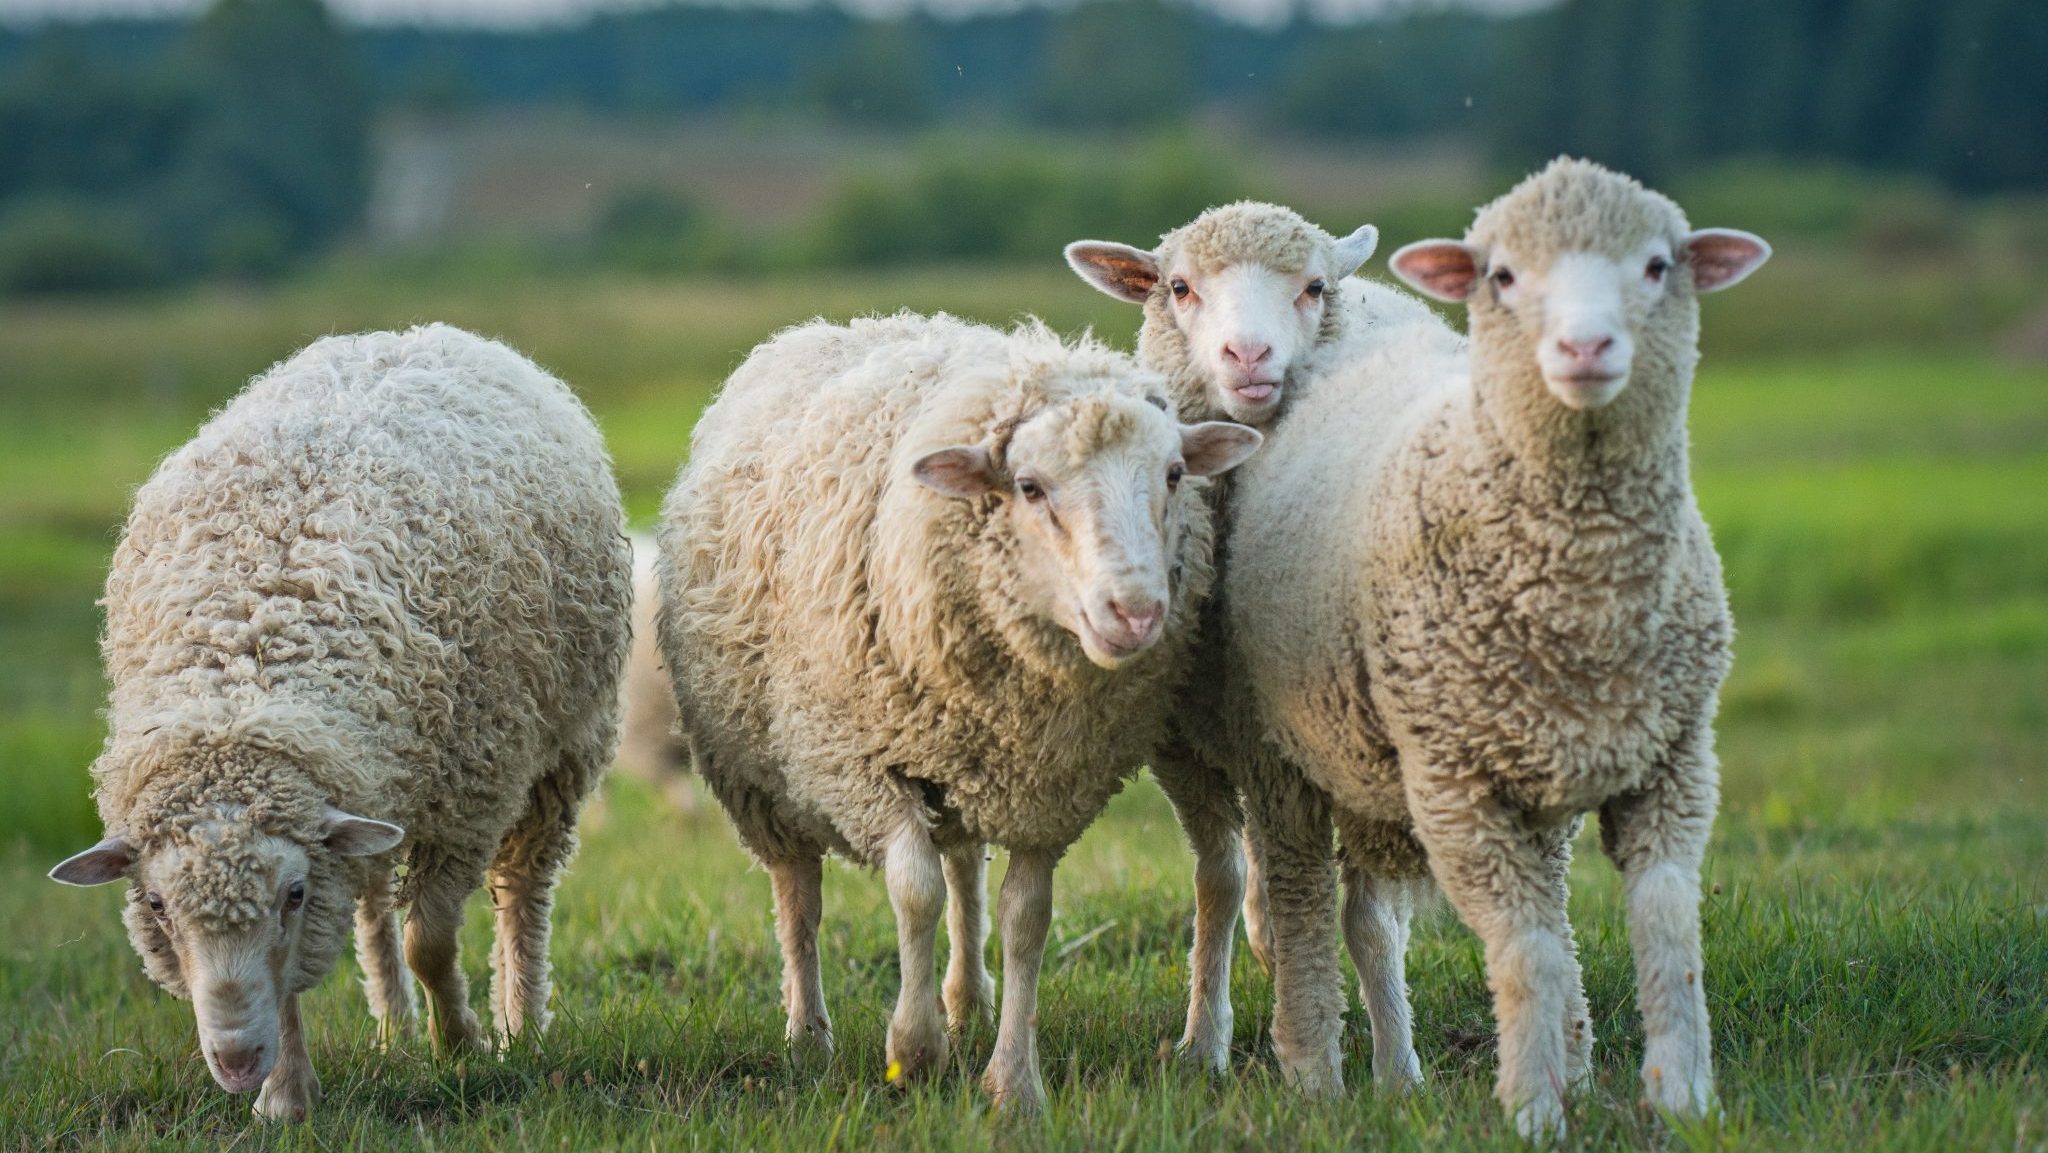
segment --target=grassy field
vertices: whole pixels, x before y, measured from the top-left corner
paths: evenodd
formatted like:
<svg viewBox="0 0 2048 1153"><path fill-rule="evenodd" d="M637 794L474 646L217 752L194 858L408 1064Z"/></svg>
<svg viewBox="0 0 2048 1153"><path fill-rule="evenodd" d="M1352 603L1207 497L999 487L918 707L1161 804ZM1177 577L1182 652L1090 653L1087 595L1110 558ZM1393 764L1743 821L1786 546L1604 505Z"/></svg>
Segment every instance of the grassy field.
<svg viewBox="0 0 2048 1153"><path fill-rule="evenodd" d="M1333 1104L1304 1104L1279 1084L1265 1039L1270 984L1240 949L1236 1075L1212 1084L1161 1061L1183 1006L1189 862L1164 802L1148 782L1133 785L1062 866L1040 1023L1052 1111L1036 1123L993 1118L971 1078L993 1037L972 1037L956 1075L905 1091L885 1084L880 1053L896 968L887 901L875 876L831 868L823 949L841 1056L823 1073L792 1070L783 1059L768 893L714 810L678 817L629 782L616 783L559 904L557 1031L500 1058L439 1064L417 1046L380 1054L349 961L311 1000L312 1042L326 1097L312 1126L266 1130L210 1082L196 1051L188 1009L147 984L116 923L117 893L58 890L40 871L97 835L84 773L99 739L94 593L130 488L238 383L316 334L436 318L507 335L583 391L607 428L636 518L649 516L710 388L755 340L792 319L902 305L999 319L1027 309L1126 341L1136 318L1052 267L717 282L396 280L345 269L263 295L216 288L163 299L13 306L0 315L0 767L10 793L0 813L0 1148L141 1147L1024 1149L1517 1148L1492 1101L1491 1023L1476 941L1440 909L1420 925L1410 969L1429 1090L1405 1101L1378 1100L1363 1083L1369 1040L1356 1009L1346 1037L1353 1090ZM1571 1111L1573 1148L2048 1149L2048 473L2048 371L1993 361L1984 343L2044 297L2037 273L1914 265L1873 268L1847 256L1792 251L1748 286L1711 302L1693 422L1698 489L1723 549L1742 635L1720 725L1727 798L1707 872L1708 984L1726 1115L1674 1133L1636 1104L1640 1040L1615 875L1587 842L1574 905L1601 1045L1596 1085ZM486 908L471 908L470 969L480 973Z"/></svg>

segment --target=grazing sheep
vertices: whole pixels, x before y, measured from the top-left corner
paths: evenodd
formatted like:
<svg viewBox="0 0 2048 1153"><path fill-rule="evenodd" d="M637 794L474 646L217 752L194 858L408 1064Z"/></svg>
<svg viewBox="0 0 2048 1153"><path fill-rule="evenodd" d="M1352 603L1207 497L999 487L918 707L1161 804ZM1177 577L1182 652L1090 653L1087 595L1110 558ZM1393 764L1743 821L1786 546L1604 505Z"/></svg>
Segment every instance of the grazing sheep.
<svg viewBox="0 0 2048 1153"><path fill-rule="evenodd" d="M824 1049L832 1044L817 957L821 859L828 851L883 868L898 927L902 985L886 1042L889 1063L906 1078L943 1064L949 1045L934 983L935 928L951 882L953 959L944 983L944 1007L954 1029L986 1010L993 991L982 964L984 844L1007 845L1011 859L999 899L1007 986L985 1084L1001 1105L1037 1109L1045 1100L1035 1052L1036 995L1056 861L1154 749L1183 669L1194 606L1211 584L1209 514L1188 476L1218 475L1251 454L1261 435L1226 422L1181 426L1165 413L1159 377L1085 338L1068 346L1035 322L1006 333L948 318L902 315L839 326L817 322L789 330L754 351L702 419L661 524L662 644L699 771L773 881L790 1041Z"/></svg>
<svg viewBox="0 0 2048 1153"><path fill-rule="evenodd" d="M1565 1088L1586 1073L1592 1043L1565 898L1571 838L1585 812L1600 812L1603 847L1623 872L1646 1037L1644 1088L1654 1106L1689 1115L1710 1109L1714 1090L1699 944L1699 867L1718 797L1711 723L1732 634L1717 558L1689 486L1685 418L1697 355L1698 294L1737 283L1769 255L1749 233L1691 229L1674 203L1589 162L1561 159L1481 211L1465 240L1413 243L1393 256L1393 269L1426 293L1470 304L1471 346L1420 325L1294 402L1261 457L1236 481L1224 604L1256 727L1313 787L1256 791L1250 800L1265 847L1275 936L1275 1044L1285 1071L1311 1092L1338 1088L1342 988L1326 943L1333 906L1331 816L1345 832L1346 863L1379 884L1415 873L1418 841L1432 876L1483 943L1501 1036L1498 1096L1524 1135L1561 1134ZM1405 934L1388 932L1380 945L1396 957Z"/></svg>
<svg viewBox="0 0 2048 1153"><path fill-rule="evenodd" d="M1263 427L1284 411L1285 401L1414 324L1449 332L1422 301L1385 285L1351 275L1372 253L1378 233L1368 225L1339 241L1284 206L1245 202L1209 210L1147 251L1109 242L1079 241L1065 249L1068 262L1090 285L1145 308L1138 349L1140 362L1164 373L1183 420L1217 413ZM1257 838L1244 838L1239 776L1253 769L1256 742L1231 729L1244 710L1224 696L1228 643L1220 597L1206 602L1188 689L1152 772L1174 806L1196 857L1196 911L1188 1020L1179 1050L1183 1058L1221 1072L1228 1068L1233 1016L1229 996L1231 953L1240 898L1254 955L1271 968L1271 933L1264 914L1264 885ZM1372 939L1372 920L1386 914L1371 885L1352 884L1345 938L1359 948ZM1207 489L1222 538L1227 539L1230 483L1227 478ZM1375 1015L1375 1037L1406 1036L1406 1023ZM1354 949L1361 975L1383 972L1369 967L1370 956ZM1378 983L1395 982L1405 1006L1405 985L1398 968ZM1390 998L1369 992L1368 1006L1385 1006Z"/></svg>
<svg viewBox="0 0 2048 1153"><path fill-rule="evenodd" d="M610 759L628 631L629 561L618 494L597 429L567 387L502 345L438 325L320 340L256 380L140 487L107 580L104 652L111 689L106 746L92 769L107 839L55 867L52 878L79 886L131 879L124 921L152 979L193 1004L203 1053L216 1082L236 1094L262 1086L254 1111L265 1118L304 1118L319 1094L299 1015L299 997L331 971L352 922L370 1006L386 1039L411 1030L415 1003L399 954L402 905L404 959L426 987L434 1040L444 1049L483 1043L457 958L464 898L488 882L497 914L491 1003L500 1035L547 1026L549 920L555 879L575 848L575 814Z"/></svg>
<svg viewBox="0 0 2048 1153"><path fill-rule="evenodd" d="M657 548L652 537L637 532L629 534L633 551L633 640L621 691L621 734L616 762L619 769L659 791L678 813L694 813L697 803L687 746L676 729L677 709L672 683L662 663L658 640L659 590L656 569Z"/></svg>

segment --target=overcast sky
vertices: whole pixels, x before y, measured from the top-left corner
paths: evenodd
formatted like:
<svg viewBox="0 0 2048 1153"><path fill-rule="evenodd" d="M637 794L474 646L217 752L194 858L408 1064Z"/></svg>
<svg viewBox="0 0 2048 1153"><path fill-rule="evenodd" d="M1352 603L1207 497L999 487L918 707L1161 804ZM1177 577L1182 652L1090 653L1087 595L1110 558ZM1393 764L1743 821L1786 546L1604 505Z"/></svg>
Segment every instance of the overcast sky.
<svg viewBox="0 0 2048 1153"><path fill-rule="evenodd" d="M374 24L418 23L494 27L523 27L572 21L591 12L662 6L663 0L327 0L332 8L354 22ZM1323 18L1345 19L1416 7L1457 7L1509 11L1541 6L1549 0L1190 0L1217 11L1259 23L1281 18L1296 4ZM79 19L107 15L158 15L193 12L206 6L207 0L0 0L0 23L22 24L53 18ZM1015 9L1036 0L839 0L844 6L857 11L893 15L917 8L949 13ZM731 6L810 7L815 0L748 0Z"/></svg>

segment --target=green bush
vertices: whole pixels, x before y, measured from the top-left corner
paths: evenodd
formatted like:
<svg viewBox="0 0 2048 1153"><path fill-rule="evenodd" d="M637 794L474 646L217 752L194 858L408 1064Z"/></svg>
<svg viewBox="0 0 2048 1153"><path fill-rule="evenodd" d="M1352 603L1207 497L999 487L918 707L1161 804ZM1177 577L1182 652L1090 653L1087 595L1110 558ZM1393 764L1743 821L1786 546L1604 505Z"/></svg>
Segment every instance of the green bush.
<svg viewBox="0 0 2048 1153"><path fill-rule="evenodd" d="M138 288L159 282L166 272L165 261L133 212L57 200L39 200L17 204L0 219L0 293L15 294L100 291Z"/></svg>
<svg viewBox="0 0 2048 1153"><path fill-rule="evenodd" d="M883 265L923 260L992 258L1033 261L1053 258L1067 242L1087 236L1144 244L1213 205L1257 194L1237 165L1177 135L1134 149L1117 150L1058 146L1019 140L978 142L950 139L936 143L905 173L866 172L849 180L831 199L813 226L806 258L824 264Z"/></svg>
<svg viewBox="0 0 2048 1153"><path fill-rule="evenodd" d="M602 212L593 232L594 255L605 266L646 273L665 273L730 268L735 262L735 242L724 227L692 199L671 190L651 188L628 191L617 198Z"/></svg>

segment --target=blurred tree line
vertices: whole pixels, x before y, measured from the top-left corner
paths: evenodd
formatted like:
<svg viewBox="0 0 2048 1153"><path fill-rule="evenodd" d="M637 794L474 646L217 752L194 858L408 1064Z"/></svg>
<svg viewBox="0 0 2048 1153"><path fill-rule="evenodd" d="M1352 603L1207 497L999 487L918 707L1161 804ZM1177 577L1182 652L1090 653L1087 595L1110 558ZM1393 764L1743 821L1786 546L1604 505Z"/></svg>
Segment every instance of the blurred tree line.
<svg viewBox="0 0 2048 1153"><path fill-rule="evenodd" d="M1588 154L1662 181L1717 157L1823 159L1930 176L1962 192L2048 187L2048 4L2040 0L1574 0L1506 19L1422 4L1396 18L1347 28L1292 21L1255 29L1161 0L1109 0L964 18L863 19L833 7L781 10L685 5L606 15L573 26L522 32L338 27L316 0L218 0L202 18L0 30L0 289L87 289L205 273L265 275L349 232L367 194L371 118L378 112L562 103L622 115L758 109L900 128L1003 122L1066 129L1167 131L1200 115L1222 115L1261 130L1344 139L1460 136L1480 141L1504 169L1519 169L1563 150ZM1206 156L1169 146L1151 157L1158 180L1125 173L1109 195L1100 181L987 149L948 152L908 179L862 178L834 202L839 239L812 246L815 260L880 258L862 245L933 255L1003 252L1048 212L1115 225L1204 204ZM692 261L728 251L687 206L655 198L619 205L605 227L622 259L682 233Z"/></svg>
<svg viewBox="0 0 2048 1153"><path fill-rule="evenodd" d="M317 0L221 0L201 18L183 26L83 26L54 28L5 63L0 78L0 286L20 290L71 290L138 285L195 273L259 276L278 272L297 254L317 249L355 224L366 192L371 102L349 38Z"/></svg>

